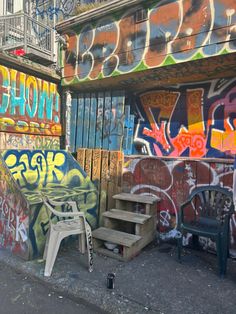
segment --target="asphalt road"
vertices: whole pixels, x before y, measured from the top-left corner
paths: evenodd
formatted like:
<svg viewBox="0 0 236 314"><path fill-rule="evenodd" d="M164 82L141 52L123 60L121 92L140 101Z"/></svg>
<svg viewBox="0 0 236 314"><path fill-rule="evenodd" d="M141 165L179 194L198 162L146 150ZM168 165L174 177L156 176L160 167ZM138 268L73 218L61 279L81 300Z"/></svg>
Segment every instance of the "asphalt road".
<svg viewBox="0 0 236 314"><path fill-rule="evenodd" d="M65 296L52 291L46 286L37 281L34 280L4 265L0 265L0 314L29 314L33 313L48 314L72 314L76 313L83 314L87 314L106 313L88 304L80 304L75 301L70 299Z"/></svg>

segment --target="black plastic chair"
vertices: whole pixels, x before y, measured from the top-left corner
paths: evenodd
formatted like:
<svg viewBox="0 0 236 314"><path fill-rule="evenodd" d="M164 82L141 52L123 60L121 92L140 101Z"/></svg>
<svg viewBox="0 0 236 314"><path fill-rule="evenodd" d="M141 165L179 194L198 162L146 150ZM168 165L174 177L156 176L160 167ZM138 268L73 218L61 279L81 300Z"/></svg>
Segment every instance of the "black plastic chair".
<svg viewBox="0 0 236 314"><path fill-rule="evenodd" d="M202 186L204 187L195 188L185 203L181 204L178 220L178 229L182 235L177 239L178 245L178 259L181 260L182 240L184 231L193 234L195 244L198 243L198 237L201 236L209 238L216 242L216 247L218 262L219 272L222 277L226 274L227 261L229 250L229 223L231 214L234 212L234 206L232 196L232 192L224 188L217 186Z"/></svg>

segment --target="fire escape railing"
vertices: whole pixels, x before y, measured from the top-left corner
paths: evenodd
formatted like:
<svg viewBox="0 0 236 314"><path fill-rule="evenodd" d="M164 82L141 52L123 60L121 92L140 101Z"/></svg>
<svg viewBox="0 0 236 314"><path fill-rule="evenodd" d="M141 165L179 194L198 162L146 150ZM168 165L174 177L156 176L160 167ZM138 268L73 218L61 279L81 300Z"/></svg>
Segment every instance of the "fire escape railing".
<svg viewBox="0 0 236 314"><path fill-rule="evenodd" d="M10 51L16 49L23 49L26 55L35 55L38 59L41 55L41 57L49 60L53 59L54 47L54 30L33 18L24 13L17 14L13 14L8 16L0 16L0 51Z"/></svg>

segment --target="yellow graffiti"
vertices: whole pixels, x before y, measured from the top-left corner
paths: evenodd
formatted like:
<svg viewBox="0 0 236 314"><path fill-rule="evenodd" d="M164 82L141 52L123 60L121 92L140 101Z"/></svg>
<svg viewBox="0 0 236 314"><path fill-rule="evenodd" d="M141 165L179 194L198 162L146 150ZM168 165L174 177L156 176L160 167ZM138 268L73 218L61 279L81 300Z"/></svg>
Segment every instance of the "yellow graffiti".
<svg viewBox="0 0 236 314"><path fill-rule="evenodd" d="M7 165L11 170L13 176L16 181L22 186L26 184L35 185L40 188L46 185L50 182L54 182L55 180L60 181L64 178L64 172L57 168L64 165L65 161L65 154L61 153L48 152L47 156L46 158L44 154L35 152L30 160L29 156L26 154L22 154L18 159L16 155L12 154L8 155L5 161Z"/></svg>
<svg viewBox="0 0 236 314"><path fill-rule="evenodd" d="M213 129L212 128L211 141L211 147L221 151L224 152L229 151L232 153L236 153L236 131L224 131Z"/></svg>

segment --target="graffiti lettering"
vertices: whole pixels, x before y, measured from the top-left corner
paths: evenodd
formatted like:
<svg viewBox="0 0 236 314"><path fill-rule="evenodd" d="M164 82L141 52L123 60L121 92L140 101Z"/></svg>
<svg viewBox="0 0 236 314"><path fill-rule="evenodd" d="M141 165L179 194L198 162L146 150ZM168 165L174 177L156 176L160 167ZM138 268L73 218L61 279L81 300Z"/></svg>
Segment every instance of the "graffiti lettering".
<svg viewBox="0 0 236 314"><path fill-rule="evenodd" d="M24 73L0 65L0 87L1 91L0 96L0 130L6 130L27 133L53 135L61 135L60 114L60 100L56 85L32 76L28 76Z"/></svg>
<svg viewBox="0 0 236 314"><path fill-rule="evenodd" d="M231 80L231 83L226 85L225 89L221 86L221 93L212 95L210 93L214 86L218 86L219 80L203 83L196 83L192 85L184 85L167 91L163 90L149 92L140 95L141 107L139 113L144 122L137 125L137 130L134 142L140 143L141 141L146 147L146 151L158 156L171 156L176 157L180 156L199 157L223 157L227 155L235 153L236 131L235 119L236 115L235 105L236 93L235 80Z"/></svg>
<svg viewBox="0 0 236 314"><path fill-rule="evenodd" d="M62 53L62 65L64 62L63 83L68 85L74 78L73 83L88 79L94 79L153 68L175 63L228 53L236 51L235 40L236 4L234 0L204 0L200 1L169 1L165 4L156 1L156 5L148 10L147 19L137 20L137 8L127 12L116 21L107 18L99 21L95 27L87 23L78 34L67 33L69 46L68 51ZM77 59L79 64L77 70L76 65ZM78 46L78 51L74 48Z"/></svg>

